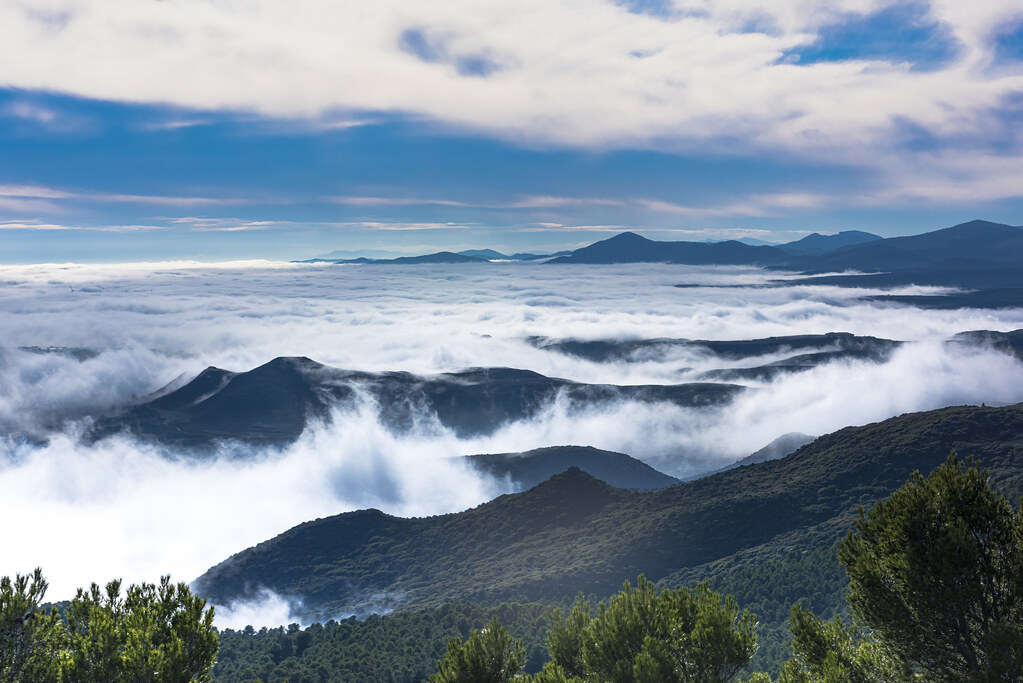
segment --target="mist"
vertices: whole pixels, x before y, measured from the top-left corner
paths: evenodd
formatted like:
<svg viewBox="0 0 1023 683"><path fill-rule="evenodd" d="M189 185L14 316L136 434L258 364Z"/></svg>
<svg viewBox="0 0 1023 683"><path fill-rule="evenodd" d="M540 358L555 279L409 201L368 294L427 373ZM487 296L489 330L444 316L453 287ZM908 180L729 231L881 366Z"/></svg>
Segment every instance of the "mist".
<svg viewBox="0 0 1023 683"><path fill-rule="evenodd" d="M479 264L456 266L344 266L253 262L221 264L168 263L112 266L46 265L1 268L0 357L0 514L14 522L0 527L0 576L42 566L51 586L48 599L66 599L94 580L156 581L162 573L188 582L219 561L304 521L370 506L401 517L441 514L470 508L509 490L508 483L480 477L456 456L575 444L628 453L676 477L692 477L742 458L789 431L816 435L913 411L959 404L1023 402L1023 362L992 349L941 343L961 330L1007 330L1023 327L1021 310L925 310L860 301L879 290L771 284L785 275L752 269L653 265L556 267L539 264ZM526 341L531 336L565 339L746 339L835 331L908 341L883 362L839 361L765 382L753 382L732 404L704 409L628 401L582 407L560 396L529 420L509 423L485 437L459 438L430 415L422 415L412 431L396 433L381 425L373 401L337 408L285 449L228 445L201 459L121 435L86 446L78 438L94 419L116 412L173 381L189 379L209 365L242 372L281 355L301 355L343 369L429 374L485 366L514 367L587 383L631 384L697 381L701 372L730 364L684 348L628 362L596 363L536 348ZM221 625L277 624L291 611L286 599L268 595L265 604L224 610ZM777 355L731 363L743 367L779 359ZM895 293L936 292L933 288L902 288Z"/></svg>

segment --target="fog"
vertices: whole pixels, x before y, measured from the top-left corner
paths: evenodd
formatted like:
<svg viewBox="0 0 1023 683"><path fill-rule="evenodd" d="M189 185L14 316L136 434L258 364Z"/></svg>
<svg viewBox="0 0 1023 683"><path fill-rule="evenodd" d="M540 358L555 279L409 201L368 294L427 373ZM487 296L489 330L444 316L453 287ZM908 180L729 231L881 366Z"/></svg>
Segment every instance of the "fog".
<svg viewBox="0 0 1023 683"><path fill-rule="evenodd" d="M452 456L578 443L628 453L676 476L694 476L741 458L787 432L819 434L912 411L966 403L1006 404L1023 401L1023 363L991 349L945 345L941 341L965 330L1023 328L1022 311L931 311L859 301L879 290L770 285L780 274L750 269L650 265L561 267L538 264L479 264L456 266L344 266L250 262L221 264L44 265L0 268L0 514L11 522L0 527L0 576L43 566L55 600L94 580L156 581L162 573L187 582L221 560L306 520L370 506L402 516L440 514L475 506L507 490L507 484L478 477ZM834 331L909 341L882 364L847 360L754 384L729 406L697 409L629 402L580 408L559 397L530 420L507 424L492 434L462 440L425 414L410 433L393 433L379 424L373 402L336 409L329 419L311 425L297 442L283 449L230 446L203 460L121 435L85 447L78 438L91 419L117 411L177 378L188 379L209 365L242 372L280 355L302 355L335 367L372 371L399 370L427 374L480 366L507 366L585 382L624 384L694 382L702 371L729 365L686 348L632 362L596 363L535 348L526 341L529 336L584 339L746 339ZM283 623L289 605L271 594L261 609L239 605L219 618L222 625ZM731 363L746 367L776 360L783 354ZM930 288L900 288L897 293L941 291Z"/></svg>

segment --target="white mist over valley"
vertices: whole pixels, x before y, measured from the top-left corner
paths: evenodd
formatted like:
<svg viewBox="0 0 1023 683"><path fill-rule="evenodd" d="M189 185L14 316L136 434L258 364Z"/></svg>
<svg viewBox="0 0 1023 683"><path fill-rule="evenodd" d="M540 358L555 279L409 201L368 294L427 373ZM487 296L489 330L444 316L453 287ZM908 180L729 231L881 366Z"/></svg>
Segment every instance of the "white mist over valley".
<svg viewBox="0 0 1023 683"><path fill-rule="evenodd" d="M55 600L94 580L156 581L162 573L188 582L218 561L308 520L369 507L399 516L425 516L465 510L513 489L510 483L480 475L455 457L478 453L504 453L573 444L626 453L678 478L690 478L726 466L792 431L814 436L908 412L962 404L1006 404L1023 401L1023 362L990 347L944 343L959 332L1023 328L1020 310L929 310L861 300L879 290L785 284L783 273L746 268L646 264L614 265L477 264L453 266L350 266L248 262L205 264L180 262L109 266L61 265L8 266L1 269L0 322L0 515L12 522L0 528L0 576L44 567ZM532 338L556 340L744 340L830 332L904 341L884 362L844 359L774 378L741 381L748 388L727 404L701 407L624 400L609 404L578 406L561 396L524 420L512 421L487 434L461 436L427 413L401 432L384 425L372 397L334 407L327 419L313 420L295 443L281 447L228 444L202 457L119 433L90 443L80 438L96 420L123 410L170 383L184 384L210 365L242 373L280 356L305 356L331 367L370 372L449 373L476 367L509 367L589 384L640 385L701 382L703 373L730 367L720 359L683 347L601 363L540 348ZM244 611L220 617L229 624L284 618ZM731 362L732 368L765 365L785 356L778 353ZM892 293L943 293L939 288L907 287Z"/></svg>

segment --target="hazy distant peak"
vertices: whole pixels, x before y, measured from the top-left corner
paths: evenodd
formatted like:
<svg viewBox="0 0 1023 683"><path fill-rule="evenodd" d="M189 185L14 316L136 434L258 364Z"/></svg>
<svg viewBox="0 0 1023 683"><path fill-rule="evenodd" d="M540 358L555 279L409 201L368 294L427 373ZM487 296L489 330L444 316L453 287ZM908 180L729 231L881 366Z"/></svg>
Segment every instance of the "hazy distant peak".
<svg viewBox="0 0 1023 683"><path fill-rule="evenodd" d="M801 253L824 252L850 246L881 240L884 239L877 235L857 230L850 230L831 235L826 235L815 232L800 239L780 246L784 249Z"/></svg>

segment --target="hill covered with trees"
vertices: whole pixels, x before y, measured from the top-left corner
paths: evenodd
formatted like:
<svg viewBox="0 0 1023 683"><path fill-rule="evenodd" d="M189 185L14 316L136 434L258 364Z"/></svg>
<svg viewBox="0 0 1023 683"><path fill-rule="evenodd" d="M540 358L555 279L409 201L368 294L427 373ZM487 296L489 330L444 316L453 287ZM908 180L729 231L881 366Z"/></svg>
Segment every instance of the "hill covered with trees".
<svg viewBox="0 0 1023 683"><path fill-rule="evenodd" d="M777 662L787 654L783 626L793 602L800 600L825 617L844 611L845 578L835 559L836 544L853 524L858 506L870 506L902 485L915 469L927 473L942 463L951 450L974 455L990 468L993 487L1015 500L1023 491L1023 405L996 408L964 406L904 415L875 424L847 428L817 439L783 459L741 467L702 479L648 492L618 490L574 469L523 493L507 495L463 513L416 519L399 519L370 509L309 522L235 556L205 573L195 585L219 604L254 597L254 587L265 587L312 607L306 617L321 620L340 613L360 613L365 595L394 595L394 608L412 611L465 600L492 605L510 601L565 601L580 591L598 596L610 595L627 579L642 574L666 587L685 586L707 578L713 590L735 595L741 605L757 613L765 633L759 660Z"/></svg>

